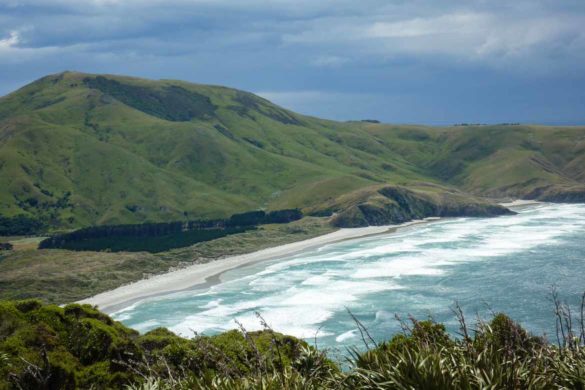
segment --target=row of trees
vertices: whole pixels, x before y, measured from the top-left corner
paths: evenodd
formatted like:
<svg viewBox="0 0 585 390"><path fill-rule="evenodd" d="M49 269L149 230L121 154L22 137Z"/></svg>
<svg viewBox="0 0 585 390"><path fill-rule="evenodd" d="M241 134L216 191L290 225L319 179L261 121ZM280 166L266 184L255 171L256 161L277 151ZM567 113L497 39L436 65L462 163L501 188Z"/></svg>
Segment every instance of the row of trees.
<svg viewBox="0 0 585 390"><path fill-rule="evenodd" d="M262 211L254 211L232 215L229 219L179 221L162 223L152 223L94 226L81 229L68 233L53 236L41 241L39 248L44 249L70 247L68 244L85 240L109 238L150 237L157 237L182 234L186 232L215 230L222 231L227 230L231 231L237 228L243 228L252 227L263 224L278 223L287 223L302 218L302 212L297 209L289 209L268 212Z"/></svg>
<svg viewBox="0 0 585 390"><path fill-rule="evenodd" d="M267 213L263 211L254 211L232 215L227 222L227 226L233 227L246 226L252 226L264 224L281 223L286 223L301 219L303 215L299 209L287 209L281 210L272 211Z"/></svg>

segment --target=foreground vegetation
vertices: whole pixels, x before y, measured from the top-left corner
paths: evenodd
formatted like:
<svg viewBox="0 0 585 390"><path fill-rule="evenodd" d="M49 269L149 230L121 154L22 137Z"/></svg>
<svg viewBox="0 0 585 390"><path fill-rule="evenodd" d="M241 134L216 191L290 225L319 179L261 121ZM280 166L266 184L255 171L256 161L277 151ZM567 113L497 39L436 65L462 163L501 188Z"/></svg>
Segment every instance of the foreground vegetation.
<svg viewBox="0 0 585 390"><path fill-rule="evenodd" d="M307 239L328 233L335 229L324 218L309 217L287 224L260 225L257 229L195 244L191 246L158 253L138 252L102 252L74 251L58 249L37 249L40 240L36 239L15 237L6 241L14 245L14 250L0 251L0 299L13 299L38 298L47 303L55 303L59 304L73 302L152 275L197 263L203 263L228 256L249 253L270 247Z"/></svg>
<svg viewBox="0 0 585 390"><path fill-rule="evenodd" d="M259 332L248 332L243 328L214 336L197 336L186 340L162 328L141 335L87 305L47 306L36 300L0 302L0 388L36 389L40 388L71 389L77 388L178 389L499 389L583 389L585 385L585 335L583 331L583 308L574 328L570 311L557 302L556 318L559 331L556 345L549 344L542 338L533 336L504 314L497 314L488 322L480 322L470 330L460 310L456 311L461 327L460 337L454 338L447 333L444 326L431 320L402 322L404 332L381 344L370 338L366 328L355 318L367 350L350 350L348 369L342 370L338 363L330 360L325 351L320 351L303 341L274 332L258 317L266 329Z"/></svg>

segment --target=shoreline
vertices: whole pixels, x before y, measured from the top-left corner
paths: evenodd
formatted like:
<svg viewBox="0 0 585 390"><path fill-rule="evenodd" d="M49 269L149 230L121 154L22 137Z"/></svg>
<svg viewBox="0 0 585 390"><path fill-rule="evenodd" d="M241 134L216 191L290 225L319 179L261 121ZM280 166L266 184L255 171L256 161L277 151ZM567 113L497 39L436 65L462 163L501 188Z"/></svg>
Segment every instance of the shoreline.
<svg viewBox="0 0 585 390"><path fill-rule="evenodd" d="M388 233L394 233L406 228L443 219L438 217L429 217L422 220L415 220L396 225L372 226L357 228L343 228L330 233L308 239L244 254L227 257L205 263L191 265L184 268L160 274L115 288L78 301L76 303L96 305L103 311L109 314L120 310L145 299L174 293L196 288L207 288L222 282L221 276L228 271L275 259L281 257L288 257L326 245L354 239ZM543 203L535 200L516 200L509 202L501 202L500 205L511 209L519 209L533 206Z"/></svg>
<svg viewBox="0 0 585 390"><path fill-rule="evenodd" d="M111 314L144 299L178 292L199 287L204 288L221 283L221 275L228 271L281 257L287 257L327 245L353 239L388 233L394 233L402 229L417 225L429 223L441 219L437 217L430 217L422 220L416 220L397 225L371 226L359 228L343 228L336 231L309 239L264 249L250 253L228 257L201 264L194 264L181 269L157 275L128 284L119 287L76 302L82 304L89 304L98 306L101 311Z"/></svg>

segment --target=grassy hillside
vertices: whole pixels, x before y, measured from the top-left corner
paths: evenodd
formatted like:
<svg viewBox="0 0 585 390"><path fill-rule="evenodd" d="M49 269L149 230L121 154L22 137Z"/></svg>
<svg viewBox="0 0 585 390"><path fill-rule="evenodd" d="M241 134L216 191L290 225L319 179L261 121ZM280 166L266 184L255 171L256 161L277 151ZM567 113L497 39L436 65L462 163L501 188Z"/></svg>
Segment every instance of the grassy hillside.
<svg viewBox="0 0 585 390"><path fill-rule="evenodd" d="M0 214L9 217L23 214L41 219L54 228L69 228L92 225L225 217L234 213L260 208L277 209L298 207L317 214L330 210L332 204L342 204L347 194L382 185L399 185L413 188L422 183L439 194L456 189L479 196L502 197L538 197L560 200L585 200L585 128L526 126L476 126L441 128L418 126L396 126L363 122L340 123L295 114L252 94L228 88L167 80L155 81L110 75L104 76L66 72L43 78L5 97L0 99Z"/></svg>

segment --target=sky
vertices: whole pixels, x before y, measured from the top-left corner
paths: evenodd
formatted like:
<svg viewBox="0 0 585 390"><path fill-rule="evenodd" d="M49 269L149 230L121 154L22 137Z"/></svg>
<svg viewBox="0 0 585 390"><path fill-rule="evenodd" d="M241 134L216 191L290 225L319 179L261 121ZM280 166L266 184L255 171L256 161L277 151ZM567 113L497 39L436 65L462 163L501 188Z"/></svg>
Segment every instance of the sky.
<svg viewBox="0 0 585 390"><path fill-rule="evenodd" d="M180 79L199 83L223 85L253 92L300 113L340 120L376 119L384 122L434 124L517 122L551 124L585 124L585 0L199 0L0 0L0 96L43 76L67 70L94 73L111 73L159 79Z"/></svg>

